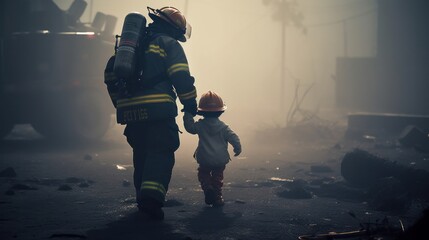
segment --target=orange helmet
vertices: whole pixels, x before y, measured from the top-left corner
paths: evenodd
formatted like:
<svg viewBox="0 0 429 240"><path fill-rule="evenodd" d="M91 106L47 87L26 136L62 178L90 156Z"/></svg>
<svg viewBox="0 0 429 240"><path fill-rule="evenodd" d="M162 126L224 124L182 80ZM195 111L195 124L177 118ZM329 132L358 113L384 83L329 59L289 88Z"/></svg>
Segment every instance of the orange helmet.
<svg viewBox="0 0 429 240"><path fill-rule="evenodd" d="M223 102L222 98L217 94L215 92L209 91L208 92L203 94L200 99L198 107L198 111L209 112L217 112L226 110L226 106Z"/></svg>
<svg viewBox="0 0 429 240"><path fill-rule="evenodd" d="M161 19L180 31L183 35L179 40L183 42L190 38L191 34L192 27L190 25L186 20L185 16L177 9L173 7L164 7L160 9L155 9L148 7L147 8L149 12L149 16L155 21L159 19Z"/></svg>

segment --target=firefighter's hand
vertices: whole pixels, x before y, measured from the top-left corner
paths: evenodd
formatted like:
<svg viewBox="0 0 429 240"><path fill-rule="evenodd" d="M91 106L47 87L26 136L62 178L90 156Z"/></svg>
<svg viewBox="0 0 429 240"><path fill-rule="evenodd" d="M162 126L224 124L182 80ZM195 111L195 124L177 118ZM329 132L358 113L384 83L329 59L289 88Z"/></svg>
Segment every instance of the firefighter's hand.
<svg viewBox="0 0 429 240"><path fill-rule="evenodd" d="M240 155L241 151L241 149L234 149L234 154L235 152L234 156L236 156Z"/></svg>
<svg viewBox="0 0 429 240"><path fill-rule="evenodd" d="M185 107L180 111L190 113L191 115L195 117L197 113L197 107L195 103L195 105L193 104L187 104L183 106Z"/></svg>

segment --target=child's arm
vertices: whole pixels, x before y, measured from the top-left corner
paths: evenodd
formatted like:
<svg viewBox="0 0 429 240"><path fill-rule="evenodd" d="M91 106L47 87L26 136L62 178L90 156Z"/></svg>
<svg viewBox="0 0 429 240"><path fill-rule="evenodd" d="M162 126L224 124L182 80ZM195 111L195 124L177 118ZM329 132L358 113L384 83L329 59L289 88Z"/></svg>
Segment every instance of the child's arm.
<svg viewBox="0 0 429 240"><path fill-rule="evenodd" d="M183 117L184 125L185 128L187 132L193 134L197 134L198 130L197 124L196 124L192 115L191 113L185 112Z"/></svg>
<svg viewBox="0 0 429 240"><path fill-rule="evenodd" d="M238 156L241 152L242 151L241 146L240 140L237 134L228 127L226 129L226 137L228 142L233 146L234 156Z"/></svg>

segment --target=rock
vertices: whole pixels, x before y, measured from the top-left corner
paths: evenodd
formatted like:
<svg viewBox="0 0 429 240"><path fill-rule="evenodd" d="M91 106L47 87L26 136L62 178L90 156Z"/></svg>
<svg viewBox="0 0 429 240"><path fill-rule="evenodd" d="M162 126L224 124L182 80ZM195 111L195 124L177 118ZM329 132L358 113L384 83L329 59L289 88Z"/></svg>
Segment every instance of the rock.
<svg viewBox="0 0 429 240"><path fill-rule="evenodd" d="M129 187L131 184L128 180L124 179L122 183L122 186L127 187Z"/></svg>
<svg viewBox="0 0 429 240"><path fill-rule="evenodd" d="M402 146L407 147L413 147L424 152L428 152L429 150L429 138L427 134L425 133L420 129L414 126L410 125L405 128L398 139L398 141Z"/></svg>
<svg viewBox="0 0 429 240"><path fill-rule="evenodd" d="M58 189L60 191L71 191L72 189L72 187L66 184L59 186Z"/></svg>
<svg viewBox="0 0 429 240"><path fill-rule="evenodd" d="M341 164L341 173L343 177L347 182L356 187L368 188L373 186L379 182L380 180L388 177L392 177L400 181L404 185L404 189L414 197L425 199L429 199L429 193L427 190L429 187L429 172L421 169L415 169L401 165L373 155L363 150L356 149L352 152L347 153L344 157Z"/></svg>
<svg viewBox="0 0 429 240"><path fill-rule="evenodd" d="M360 149L356 149L351 152L348 152L343 158L341 165L341 174L346 181L352 185L356 187L369 187L376 183L378 179L391 176L396 172L394 164L389 162L385 159L371 154L370 153Z"/></svg>
<svg viewBox="0 0 429 240"><path fill-rule="evenodd" d="M0 177L9 178L15 178L17 175L15 171L12 167L9 167L5 169L0 172Z"/></svg>

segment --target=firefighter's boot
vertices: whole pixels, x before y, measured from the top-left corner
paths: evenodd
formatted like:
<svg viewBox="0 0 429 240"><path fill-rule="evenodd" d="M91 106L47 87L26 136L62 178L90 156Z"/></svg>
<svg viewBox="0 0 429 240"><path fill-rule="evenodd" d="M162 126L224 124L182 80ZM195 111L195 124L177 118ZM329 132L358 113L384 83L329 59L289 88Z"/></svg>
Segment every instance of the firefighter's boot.
<svg viewBox="0 0 429 240"><path fill-rule="evenodd" d="M138 205L139 210L147 220L160 221L164 220L164 213L162 209L162 204L159 202L153 199L149 198L143 198Z"/></svg>

